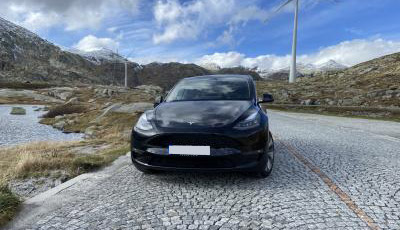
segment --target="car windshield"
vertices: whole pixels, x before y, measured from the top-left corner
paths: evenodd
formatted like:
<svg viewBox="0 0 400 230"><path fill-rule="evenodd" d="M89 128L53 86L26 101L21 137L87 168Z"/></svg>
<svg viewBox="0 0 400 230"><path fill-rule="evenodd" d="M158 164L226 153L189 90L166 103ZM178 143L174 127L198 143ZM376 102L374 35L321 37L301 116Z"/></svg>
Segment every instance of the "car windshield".
<svg viewBox="0 0 400 230"><path fill-rule="evenodd" d="M250 90L248 80L243 78L233 77L217 77L213 78L197 78L185 79L179 82L172 90L169 94L166 99L167 102L176 101L182 101L205 100L250 100Z"/></svg>

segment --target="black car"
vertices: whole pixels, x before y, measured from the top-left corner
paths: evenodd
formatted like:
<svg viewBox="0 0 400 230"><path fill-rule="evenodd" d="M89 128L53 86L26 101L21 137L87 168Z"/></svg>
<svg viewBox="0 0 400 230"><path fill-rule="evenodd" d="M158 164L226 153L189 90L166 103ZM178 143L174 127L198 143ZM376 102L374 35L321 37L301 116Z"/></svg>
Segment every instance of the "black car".
<svg viewBox="0 0 400 230"><path fill-rule="evenodd" d="M208 75L182 79L177 83L164 99L160 98L156 99L155 108L142 114L132 131L131 148L131 155L133 163L137 169L143 172L148 172L161 170L208 171L245 171L252 172L261 177L267 177L271 172L274 160L274 142L268 124L268 115L260 108L260 103L273 102L271 94L264 94L262 100L257 100L255 84L250 76L244 75Z"/></svg>

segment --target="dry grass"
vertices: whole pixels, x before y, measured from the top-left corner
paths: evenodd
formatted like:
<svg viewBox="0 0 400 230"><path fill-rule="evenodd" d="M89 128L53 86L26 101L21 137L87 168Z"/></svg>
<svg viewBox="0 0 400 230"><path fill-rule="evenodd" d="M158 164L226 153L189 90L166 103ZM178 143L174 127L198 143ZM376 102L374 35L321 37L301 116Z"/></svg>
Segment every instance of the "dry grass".
<svg viewBox="0 0 400 230"><path fill-rule="evenodd" d="M37 89L48 88L52 86L54 86L53 85L46 83L33 83L15 82L1 82L0 80L0 88L4 88L21 89Z"/></svg>
<svg viewBox="0 0 400 230"><path fill-rule="evenodd" d="M16 196L11 193L7 187L8 181L12 179L27 176L36 170L38 173L49 169L49 160L44 157L46 155L50 156L60 151L56 149L63 145L54 143L42 142L39 143L29 144L5 148L0 148L0 222L0 226L4 225L7 222L14 216L21 201ZM55 163L55 160L51 161Z"/></svg>
<svg viewBox="0 0 400 230"><path fill-rule="evenodd" d="M133 126L136 122L139 116L138 114L111 113L109 116L107 116L100 121L102 127L98 136L98 138L105 140L115 143L129 143L130 137L130 132Z"/></svg>
<svg viewBox="0 0 400 230"><path fill-rule="evenodd" d="M67 159L74 157L67 151L68 147L77 144L77 142L66 142L62 143L54 142L36 142L38 143L33 143L0 149L0 156L3 160L1 173L8 178L17 178L29 176L33 173L42 173L48 170L56 169L60 169L65 166Z"/></svg>
<svg viewBox="0 0 400 230"><path fill-rule="evenodd" d="M60 170L65 172L69 178L91 171L98 169L110 163L120 156L129 151L129 145L126 143L117 145L113 145L97 154L89 155L79 155L75 154L70 151L73 147L92 144L89 142L40 142L5 148L0 148L0 157L1 161L0 168L0 227L8 222L14 216L18 209L20 202L19 198L10 192L7 186L9 180L14 179L50 175L49 173L54 170Z"/></svg>
<svg viewBox="0 0 400 230"><path fill-rule="evenodd" d="M106 150L97 154L89 155L78 155L71 152L72 147L92 144L89 142L85 143L79 142L38 142L18 146L1 149L0 157L4 157L2 163L2 167L0 172L3 178L11 179L14 178L24 178L34 176L41 176L48 175L50 171L57 170L62 170L72 177L98 168L107 164L115 159L108 154L109 149ZM127 152L129 150L127 143L123 144L115 145L110 149L122 149Z"/></svg>

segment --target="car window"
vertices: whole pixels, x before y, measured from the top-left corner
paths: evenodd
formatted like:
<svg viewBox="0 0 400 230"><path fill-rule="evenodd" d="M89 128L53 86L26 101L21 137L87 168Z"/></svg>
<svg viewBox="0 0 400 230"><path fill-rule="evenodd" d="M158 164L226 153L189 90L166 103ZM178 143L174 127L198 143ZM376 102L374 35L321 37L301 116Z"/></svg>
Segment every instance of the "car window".
<svg viewBox="0 0 400 230"><path fill-rule="evenodd" d="M206 100L250 100L250 91L249 84L247 79L235 78L229 78L217 79L207 78L201 79L186 79L181 81L175 86L166 99L167 102L174 101Z"/></svg>

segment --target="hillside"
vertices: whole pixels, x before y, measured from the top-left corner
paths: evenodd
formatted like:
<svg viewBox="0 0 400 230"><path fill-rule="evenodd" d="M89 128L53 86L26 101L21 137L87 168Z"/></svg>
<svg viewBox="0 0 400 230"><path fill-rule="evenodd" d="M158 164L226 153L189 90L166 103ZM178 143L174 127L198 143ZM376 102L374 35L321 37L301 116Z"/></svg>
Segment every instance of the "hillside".
<svg viewBox="0 0 400 230"><path fill-rule="evenodd" d="M258 82L259 93L264 92L271 92L275 97L277 103L317 105L348 106L363 106L386 107L400 107L400 53L393 54L371 60L357 65L347 69L336 71L329 71L316 74L313 78L299 78L297 83L290 84L285 81L272 81Z"/></svg>
<svg viewBox="0 0 400 230"><path fill-rule="evenodd" d="M210 74L208 70L194 64L185 64L177 63L171 62L173 63L151 63L143 66L135 71L133 79L135 85L157 85L161 87L166 89L172 87L176 82L182 78L187 77L195 76L199 75Z"/></svg>
<svg viewBox="0 0 400 230"><path fill-rule="evenodd" d="M43 39L31 32L4 19L0 18L0 81L15 81L20 82L24 81L35 82L45 82L54 84L73 83L119 84L123 84L124 74L124 64L115 59L111 59L93 60L93 55L87 54L78 54L64 51L57 46ZM129 67L134 68L139 65L129 61Z"/></svg>
<svg viewBox="0 0 400 230"><path fill-rule="evenodd" d="M252 76L254 80L260 80L262 79L257 72L241 67L219 69L214 71L208 70L202 67L195 64L185 64L174 62L169 63L152 63L145 65L141 66L141 68L136 68L132 81L131 85L156 85L161 87L167 90L173 86L176 82L185 77L189 77L193 76L213 74L241 74L248 75Z"/></svg>

